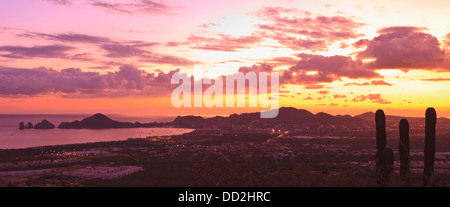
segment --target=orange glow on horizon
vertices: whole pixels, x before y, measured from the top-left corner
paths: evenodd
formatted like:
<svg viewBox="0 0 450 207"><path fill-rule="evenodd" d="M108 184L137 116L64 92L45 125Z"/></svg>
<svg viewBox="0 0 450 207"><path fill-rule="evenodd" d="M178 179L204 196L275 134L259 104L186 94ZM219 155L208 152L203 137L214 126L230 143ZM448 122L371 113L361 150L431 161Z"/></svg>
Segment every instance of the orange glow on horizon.
<svg viewBox="0 0 450 207"><path fill-rule="evenodd" d="M0 26L0 114L68 114L107 113L149 116L203 115L208 116L260 111L261 107L206 108L202 107L176 108L172 106L170 96L170 74L177 70L190 76L195 65L199 64L218 75L234 74L241 69L259 72L278 71L280 75L280 107L294 107L308 110L314 113L320 112L355 115L380 108L391 115L422 116L426 108L435 107L440 117L450 117L450 67L450 54L448 50L450 39L450 14L447 10L448 2L441 0L431 2L417 1L347 1L337 4L333 1L274 1L264 0L236 1L170 1L159 11L144 11L126 3L115 4L118 8L101 8L79 0L66 5L53 1L35 1L18 0L0 2L0 18L4 20ZM377 37L390 32L397 35L410 34L406 39L384 35L384 39L393 38L391 42L384 42Z"/></svg>

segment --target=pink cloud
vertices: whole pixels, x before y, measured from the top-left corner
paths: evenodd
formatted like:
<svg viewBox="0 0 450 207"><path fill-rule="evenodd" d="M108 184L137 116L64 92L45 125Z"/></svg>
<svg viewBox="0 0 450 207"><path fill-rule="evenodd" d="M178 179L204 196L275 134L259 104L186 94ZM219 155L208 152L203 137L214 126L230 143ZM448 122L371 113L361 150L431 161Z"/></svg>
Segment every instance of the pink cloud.
<svg viewBox="0 0 450 207"><path fill-rule="evenodd" d="M194 49L210 50L217 51L234 52L240 49L244 49L251 48L258 44L258 43L262 41L263 37L257 34L254 34L249 36L245 36L235 37L231 35L223 34L219 34L215 37L207 37L192 35L188 38L189 43L194 45L191 47Z"/></svg>
<svg viewBox="0 0 450 207"><path fill-rule="evenodd" d="M346 98L346 95L340 95L337 94L333 95L333 98L337 99L340 98Z"/></svg>
<svg viewBox="0 0 450 207"><path fill-rule="evenodd" d="M44 67L32 69L6 68L0 66L0 94L8 96L33 95L38 95L54 93L69 94L72 96L96 96L103 97L105 96L114 97L140 95L147 95L168 94L173 87L170 83L170 79L173 74L180 70L174 70L167 73L162 72L156 73L149 73L132 66L125 65L120 67L118 71L102 74L95 72L84 72L78 68L69 68L59 71Z"/></svg>
<svg viewBox="0 0 450 207"><path fill-rule="evenodd" d="M381 97L381 94L369 94L367 95L361 95L356 97L351 101L356 102L360 102L368 100L372 101L372 103L387 104L391 104L391 102L386 100Z"/></svg>
<svg viewBox="0 0 450 207"><path fill-rule="evenodd" d="M245 73L250 72L272 72L273 68L273 66L269 64L263 63L258 65L256 64L255 64L250 67L245 67L247 66L241 67L240 67L238 71L241 72Z"/></svg>
<svg viewBox="0 0 450 207"><path fill-rule="evenodd" d="M330 16L319 15L314 18L309 17L311 14L292 9L288 9L279 7L267 7L257 11L257 16L268 23L257 25L258 29L265 31L267 36L277 41L284 46L297 50L301 49L320 50L327 50L327 46L337 41L356 38L362 35L355 30L365 24L356 22L350 18L339 16ZM288 14L292 16L291 18L283 14Z"/></svg>
<svg viewBox="0 0 450 207"><path fill-rule="evenodd" d="M325 87L322 85L307 85L303 87L306 89L321 89Z"/></svg>
<svg viewBox="0 0 450 207"><path fill-rule="evenodd" d="M1 56L7 58L18 59L39 58L68 58L71 56L67 53L75 49L75 48L71 46L59 45L48 45L44 46L34 46L30 47L18 46L0 46L0 51L7 52L7 54L2 54Z"/></svg>
<svg viewBox="0 0 450 207"><path fill-rule="evenodd" d="M358 58L375 58L375 61L368 64L368 67L378 69L385 69L396 68L405 69L426 68L433 69L437 68L442 64L445 57L445 51L441 49L438 39L432 35L424 32L424 28L412 27L388 27L377 31L380 35L369 41L366 49L358 54Z"/></svg>
<svg viewBox="0 0 450 207"><path fill-rule="evenodd" d="M360 78L374 78L381 77L380 75L372 70L365 67L362 61L355 61L349 57L337 55L335 56L325 56L302 53L298 55L301 59L297 64L289 68L289 70L283 72L280 77L282 83L297 84L315 84L323 82L332 82L336 80L339 80L344 77L355 79ZM310 71L315 71L318 73L311 74L307 73Z"/></svg>
<svg viewBox="0 0 450 207"><path fill-rule="evenodd" d="M360 48L368 45L370 41L369 39L361 39L357 41L352 44L352 46L356 48Z"/></svg>
<svg viewBox="0 0 450 207"><path fill-rule="evenodd" d="M291 57L275 57L269 60L277 64L282 65L295 65L299 60L300 59L296 59Z"/></svg>
<svg viewBox="0 0 450 207"><path fill-rule="evenodd" d="M96 0L92 0L90 3L91 6L103 9L108 12L116 13L133 14L137 13L156 14L164 14L171 13L179 9L181 7L170 5L162 1L145 0L141 0L131 1L120 3L111 3L106 1Z"/></svg>
<svg viewBox="0 0 450 207"><path fill-rule="evenodd" d="M140 45L126 45L114 43L112 44L105 44L100 47L107 52L106 56L113 58L120 58L137 57L142 62L147 62L163 64L178 65L186 66L194 64L196 62L180 57L155 53L149 51L144 49L142 49Z"/></svg>
<svg viewBox="0 0 450 207"><path fill-rule="evenodd" d="M392 86L393 84L386 82L383 80L373 80L372 82L371 80L371 85L379 85Z"/></svg>
<svg viewBox="0 0 450 207"><path fill-rule="evenodd" d="M347 83L343 85L345 86L381 86L379 85L384 86L393 86L393 84L386 82L383 80L374 80L370 82L356 83L358 82Z"/></svg>
<svg viewBox="0 0 450 207"><path fill-rule="evenodd" d="M212 23L214 22L208 22L210 23L200 25L199 27L204 28L208 28L213 27L220 26L220 24Z"/></svg>
<svg viewBox="0 0 450 207"><path fill-rule="evenodd" d="M341 42L339 48L344 49L346 49L349 45L343 42Z"/></svg>
<svg viewBox="0 0 450 207"><path fill-rule="evenodd" d="M129 41L114 41L105 37L74 33L61 33L57 34L37 33L25 33L18 36L36 39L42 39L68 43L72 45L85 44L93 45L106 52L105 57L117 59L120 58L138 58L139 62L166 64L181 66L189 66L195 64L195 61L186 59L186 58L152 52L148 49L161 44L154 42L149 42L137 40ZM2 55L3 57L14 58L30 58L34 57L57 58L83 60L93 62L98 62L101 57L96 60L87 53L75 54L68 54L76 48L74 46L58 45L50 45L48 46L22 47L14 46L4 46L0 47L0 51L5 51L11 53Z"/></svg>
<svg viewBox="0 0 450 207"><path fill-rule="evenodd" d="M43 33L31 32L29 33L19 34L18 36L26 37L36 39L44 39L65 42L87 43L96 44L104 43L113 42L111 39L104 37L75 33L67 33L51 34Z"/></svg>
<svg viewBox="0 0 450 207"><path fill-rule="evenodd" d="M171 47L176 47L180 45L181 44L183 43L175 42L168 42L167 41L166 46Z"/></svg>
<svg viewBox="0 0 450 207"><path fill-rule="evenodd" d="M450 81L450 78L430 78L426 79L420 79L423 81L430 81L435 82L446 81Z"/></svg>
<svg viewBox="0 0 450 207"><path fill-rule="evenodd" d="M73 3L69 0L44 0L44 1L60 5L69 6L73 5L71 4Z"/></svg>

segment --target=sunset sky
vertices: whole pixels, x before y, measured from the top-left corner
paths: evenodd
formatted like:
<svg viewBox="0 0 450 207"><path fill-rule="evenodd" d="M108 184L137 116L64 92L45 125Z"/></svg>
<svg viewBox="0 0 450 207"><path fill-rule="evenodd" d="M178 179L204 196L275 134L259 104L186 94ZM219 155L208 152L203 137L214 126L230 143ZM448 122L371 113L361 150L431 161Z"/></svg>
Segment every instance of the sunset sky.
<svg viewBox="0 0 450 207"><path fill-rule="evenodd" d="M450 11L450 2L446 0L402 0L356 1L244 0L11 0L1 0L0 8L0 114L54 114L97 113L133 115L223 115L260 110L253 108L174 108L170 98L174 85L169 84L172 74L178 71L189 75L193 74L194 65L200 65L208 70L224 75L245 71L266 72L278 71L280 75L280 105L306 109L314 113L321 112L355 115L380 108L391 115L424 116L426 107L435 107L439 117L450 117Z"/></svg>

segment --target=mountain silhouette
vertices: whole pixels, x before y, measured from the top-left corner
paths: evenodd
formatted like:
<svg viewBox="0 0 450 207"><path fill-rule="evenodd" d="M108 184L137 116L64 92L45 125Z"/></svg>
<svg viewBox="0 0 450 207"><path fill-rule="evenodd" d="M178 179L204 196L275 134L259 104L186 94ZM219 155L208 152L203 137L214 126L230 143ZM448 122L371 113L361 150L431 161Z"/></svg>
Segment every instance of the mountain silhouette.
<svg viewBox="0 0 450 207"><path fill-rule="evenodd" d="M357 117L353 117L349 115L339 115L335 116L322 112L314 114L304 109L298 109L291 107L281 107L277 117L269 119L260 118L260 113L258 112L253 113L233 114L227 117L219 116L208 118L203 118L199 116L178 116L172 123L175 127L198 128L210 127L212 126L226 128L235 126L252 125L256 127L262 127L287 126L291 127L300 126L320 125L341 126L367 125L372 124L372 120L368 121Z"/></svg>
<svg viewBox="0 0 450 207"><path fill-rule="evenodd" d="M62 122L58 127L58 128L67 129L98 129L121 128L128 128L149 127L155 127L159 126L159 123L153 122L155 123L150 123L142 124L138 122L134 123L126 122L121 122L113 120L106 116L100 113L98 113L90 117L86 118L81 121L67 122Z"/></svg>
<svg viewBox="0 0 450 207"><path fill-rule="evenodd" d="M314 114L304 109L298 109L291 107L283 107L279 109L278 117L272 118L260 118L260 112L236 114L232 114L228 116L217 116L210 118L206 118L199 116L187 115L189 116L177 116L172 122L160 123L155 122L151 123L140 123L120 122L112 119L100 113L94 115L79 121L61 123L57 128L68 129L105 129L112 128L167 127L190 128L194 129L207 128L220 128L224 129L236 127L257 128L267 129L278 128L306 129L304 128L316 129L335 128L339 129L374 128L374 112L369 112L354 116L346 115L332 115L327 113L321 112ZM397 122L401 119L406 118L411 121L424 121L423 118L392 116L387 115L385 119L389 122ZM440 121L450 121L449 119L443 118L439 118Z"/></svg>
<svg viewBox="0 0 450 207"><path fill-rule="evenodd" d="M386 121L387 122L392 122L399 123L401 119L406 119L410 122L425 122L425 121L424 117L411 117L401 116L385 115ZM368 112L358 115L357 115L354 117L369 121L374 120L375 114L374 112ZM449 119L442 117L437 119L438 121L443 123L448 122L450 121L450 119Z"/></svg>
<svg viewBox="0 0 450 207"><path fill-rule="evenodd" d="M43 120L35 125L34 128L35 129L51 129L55 128L55 125L44 119L45 120Z"/></svg>

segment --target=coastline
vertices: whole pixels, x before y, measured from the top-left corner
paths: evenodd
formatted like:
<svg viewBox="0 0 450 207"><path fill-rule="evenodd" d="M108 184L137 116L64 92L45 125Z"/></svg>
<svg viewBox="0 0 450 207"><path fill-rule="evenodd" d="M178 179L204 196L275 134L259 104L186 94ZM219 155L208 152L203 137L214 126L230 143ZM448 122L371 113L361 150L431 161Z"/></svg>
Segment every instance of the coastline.
<svg viewBox="0 0 450 207"><path fill-rule="evenodd" d="M21 149L37 147L66 145L102 142L121 141L131 138L145 138L154 136L177 135L190 132L194 129L162 127L142 128L133 128L111 129L61 129L57 128L53 129L31 129L21 130L10 127L5 129L5 126L0 133L0 142L1 140L0 148L1 150L14 149Z"/></svg>

